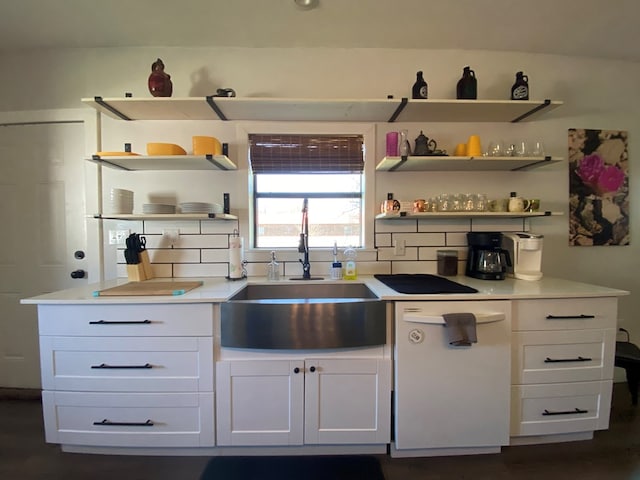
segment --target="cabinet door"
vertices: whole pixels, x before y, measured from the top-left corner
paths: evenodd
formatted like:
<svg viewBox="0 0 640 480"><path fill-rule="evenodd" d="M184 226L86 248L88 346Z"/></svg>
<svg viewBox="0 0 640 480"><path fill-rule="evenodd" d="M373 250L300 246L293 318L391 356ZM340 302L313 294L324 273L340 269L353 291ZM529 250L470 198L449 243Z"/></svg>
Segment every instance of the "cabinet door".
<svg viewBox="0 0 640 480"><path fill-rule="evenodd" d="M303 441L303 410L304 362L284 360L252 360L250 361L225 361L217 363L216 384L218 399L216 413L219 420L217 427L218 445L235 446L286 445L301 445Z"/></svg>
<svg viewBox="0 0 640 480"><path fill-rule="evenodd" d="M305 361L305 444L350 444L389 443L390 437L390 365L388 360L366 359L320 359Z"/></svg>

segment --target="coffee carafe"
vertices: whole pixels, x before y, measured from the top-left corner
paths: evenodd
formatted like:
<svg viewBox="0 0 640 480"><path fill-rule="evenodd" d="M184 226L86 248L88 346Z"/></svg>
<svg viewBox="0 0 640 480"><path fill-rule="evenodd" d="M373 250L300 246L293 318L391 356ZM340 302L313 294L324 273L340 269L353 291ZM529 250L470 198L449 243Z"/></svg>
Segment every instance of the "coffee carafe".
<svg viewBox="0 0 640 480"><path fill-rule="evenodd" d="M467 240L469 249L465 274L470 277L487 280L503 280L508 267L512 266L511 258L508 251L502 248L502 233L498 232L467 232Z"/></svg>

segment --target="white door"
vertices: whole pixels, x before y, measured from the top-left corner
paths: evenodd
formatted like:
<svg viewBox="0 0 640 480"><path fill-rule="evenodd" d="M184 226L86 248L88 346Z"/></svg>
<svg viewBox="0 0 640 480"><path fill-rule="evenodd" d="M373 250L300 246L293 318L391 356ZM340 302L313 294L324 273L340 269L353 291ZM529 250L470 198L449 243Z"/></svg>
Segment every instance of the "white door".
<svg viewBox="0 0 640 480"><path fill-rule="evenodd" d="M38 388L40 384L37 321L36 307L32 305L20 305L20 299L87 283L85 279L71 279L71 271L86 269L87 259L75 259L74 252L86 252L84 160L85 142L84 125L81 121L37 124L1 123L0 134L0 224L3 230L0 242L0 387L25 388Z"/></svg>
<svg viewBox="0 0 640 480"><path fill-rule="evenodd" d="M303 443L304 362L283 360L218 361L216 373L216 392L217 444L222 446L299 445Z"/></svg>
<svg viewBox="0 0 640 480"><path fill-rule="evenodd" d="M391 393L390 378L390 364L388 360L366 359L319 359L305 361L305 444L382 444L390 442L390 397Z"/></svg>

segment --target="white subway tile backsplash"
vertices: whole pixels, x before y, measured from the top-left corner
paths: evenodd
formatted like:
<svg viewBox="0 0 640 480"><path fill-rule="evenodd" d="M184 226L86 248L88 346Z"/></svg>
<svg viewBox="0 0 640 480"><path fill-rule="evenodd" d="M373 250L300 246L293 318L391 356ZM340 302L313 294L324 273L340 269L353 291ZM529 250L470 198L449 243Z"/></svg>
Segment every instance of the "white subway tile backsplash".
<svg viewBox="0 0 640 480"><path fill-rule="evenodd" d="M162 221L155 220L153 221L144 221L144 234L161 234L166 230L178 230L180 234L200 234L200 220Z"/></svg>
<svg viewBox="0 0 640 480"><path fill-rule="evenodd" d="M418 247L405 247L405 255L395 255L395 248L391 247L386 247L384 248L378 248L378 260L401 261L414 261L418 260Z"/></svg>
<svg viewBox="0 0 640 480"><path fill-rule="evenodd" d="M462 246L467 247L467 239L466 232L452 232L450 233L446 233L446 240L445 244L447 247L454 246Z"/></svg>
<svg viewBox="0 0 640 480"><path fill-rule="evenodd" d="M229 262L229 249L203 249L201 252L201 261L204 263Z"/></svg>
<svg viewBox="0 0 640 480"><path fill-rule="evenodd" d="M472 231L494 231L498 232L511 231L523 231L525 227L523 218L474 218L472 221Z"/></svg>
<svg viewBox="0 0 640 480"><path fill-rule="evenodd" d="M399 261L397 262L393 262L392 269L391 273L396 274L436 274L437 266L436 262L407 262Z"/></svg>
<svg viewBox="0 0 640 480"><path fill-rule="evenodd" d="M378 247L387 247L392 246L392 235L389 233L376 233L375 236L375 246Z"/></svg>
<svg viewBox="0 0 640 480"><path fill-rule="evenodd" d="M440 250L454 250L458 252L458 260L466 260L467 254L467 248L453 248L446 246L448 247L423 247L419 248L419 252L418 257L420 261L437 261L437 252Z"/></svg>
<svg viewBox="0 0 640 480"><path fill-rule="evenodd" d="M227 220L223 221L202 221L201 230L203 234L233 234L234 230L239 231L238 222L239 221Z"/></svg>
<svg viewBox="0 0 640 480"><path fill-rule="evenodd" d="M220 263L218 264L177 264L173 266L174 277L180 278L191 277L224 277L229 275L228 270L228 263Z"/></svg>
<svg viewBox="0 0 640 480"><path fill-rule="evenodd" d="M445 244L445 233L394 233L392 236L392 244L403 240L407 246L431 246L429 245L437 246Z"/></svg>
<svg viewBox="0 0 640 480"><path fill-rule="evenodd" d="M417 223L415 219L407 219L405 220L377 220L375 223L375 232L378 233L405 232L417 232Z"/></svg>
<svg viewBox="0 0 640 480"><path fill-rule="evenodd" d="M201 260L200 250L196 249L152 249L148 251L151 263L199 263Z"/></svg>
<svg viewBox="0 0 640 480"><path fill-rule="evenodd" d="M173 264L152 264L152 268L155 278L169 278L173 276Z"/></svg>
<svg viewBox="0 0 640 480"><path fill-rule="evenodd" d="M211 248L228 249L229 245L228 239L228 235L180 235L177 240L173 244L174 248Z"/></svg>
<svg viewBox="0 0 640 480"><path fill-rule="evenodd" d="M450 219L440 219L435 218L431 219L418 219L417 232L466 232L471 230L471 220L462 218L458 219L454 218Z"/></svg>
<svg viewBox="0 0 640 480"><path fill-rule="evenodd" d="M453 249L458 251L459 265L459 274L463 275L467 256L467 231L528 231L529 221L525 219L483 218L471 219L459 218L437 219L412 219L378 220L374 224L375 248L357 251L358 274L363 275L398 273L422 273L437 274L437 251L441 249ZM224 277L228 275L229 237L238 226L238 221L160 221L130 222L110 221L106 229L120 229L125 228L145 234L153 269L157 277ZM251 249L245 240L244 258L247 262L246 269L250 277L264 277L271 254L271 249ZM282 276L302 276L301 262L302 255L296 251L297 244L285 250L275 250ZM332 248L311 248L311 275L327 277L333 260ZM117 251L117 275L126 278L123 249L120 245ZM166 230L179 230L179 237L172 241L162 234ZM405 242L405 255L396 255L395 245L399 242ZM344 263L344 248L339 248L338 260Z"/></svg>

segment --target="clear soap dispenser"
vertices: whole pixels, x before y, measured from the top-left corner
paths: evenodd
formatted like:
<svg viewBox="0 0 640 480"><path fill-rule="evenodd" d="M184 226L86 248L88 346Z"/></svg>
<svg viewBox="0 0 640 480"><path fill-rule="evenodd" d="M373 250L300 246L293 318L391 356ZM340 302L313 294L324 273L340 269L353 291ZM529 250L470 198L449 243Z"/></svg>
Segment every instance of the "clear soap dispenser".
<svg viewBox="0 0 640 480"><path fill-rule="evenodd" d="M275 251L271 251L271 260L267 267L267 277L269 281L276 281L280 280L280 269L279 264L276 260Z"/></svg>

